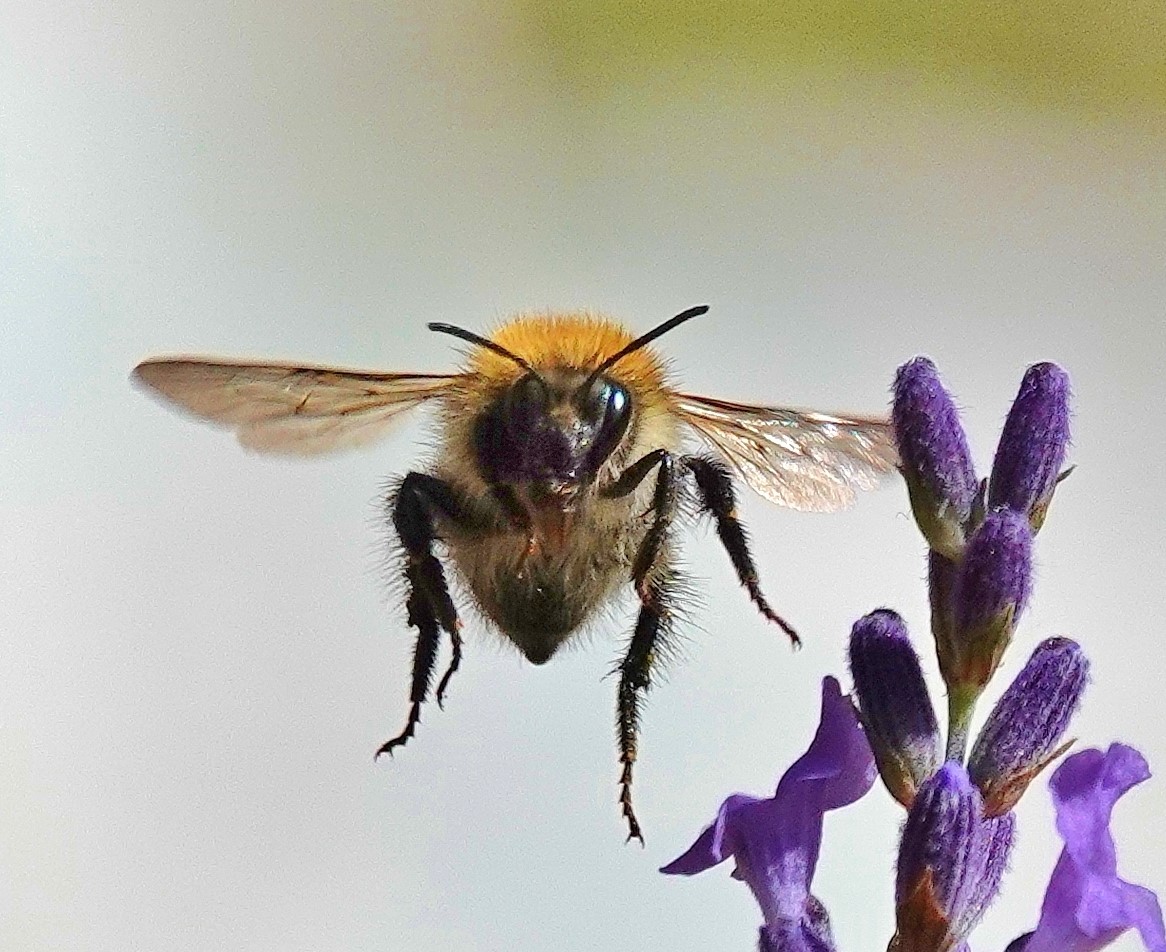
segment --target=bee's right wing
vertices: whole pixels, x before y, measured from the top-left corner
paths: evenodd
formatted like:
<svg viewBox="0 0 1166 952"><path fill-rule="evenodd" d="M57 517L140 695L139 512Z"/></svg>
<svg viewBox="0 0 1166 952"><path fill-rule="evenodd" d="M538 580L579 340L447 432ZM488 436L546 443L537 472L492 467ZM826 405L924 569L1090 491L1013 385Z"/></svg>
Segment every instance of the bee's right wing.
<svg viewBox="0 0 1166 952"><path fill-rule="evenodd" d="M137 365L133 379L171 403L201 419L234 429L241 444L259 452L293 455L314 455L361 445L381 436L386 427L401 413L449 391L463 376L451 375L366 372L334 368L218 361L199 358L156 358Z"/></svg>

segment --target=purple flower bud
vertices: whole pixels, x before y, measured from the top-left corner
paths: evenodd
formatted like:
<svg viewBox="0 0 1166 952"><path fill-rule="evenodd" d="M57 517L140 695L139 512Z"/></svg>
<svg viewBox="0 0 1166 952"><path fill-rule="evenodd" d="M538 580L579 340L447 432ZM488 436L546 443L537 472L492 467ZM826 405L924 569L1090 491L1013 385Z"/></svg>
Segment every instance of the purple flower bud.
<svg viewBox="0 0 1166 952"><path fill-rule="evenodd" d="M994 816L1011 810L1035 777L1065 749L1059 746L1071 718L1079 705L1088 678L1088 660L1075 642L1065 638L1050 638L1038 645L1027 663L994 707L973 749L969 763L969 774L984 796L986 815Z"/></svg>
<svg viewBox="0 0 1166 952"><path fill-rule="evenodd" d="M957 559L963 547L965 531L977 494L978 486L965 435L952 399L940 381L934 364L926 358L918 357L898 368L893 388L892 422L915 519L931 547L952 559Z"/></svg>
<svg viewBox="0 0 1166 952"><path fill-rule="evenodd" d="M961 765L950 761L920 788L903 828L896 877L896 912L897 930L893 946L898 952L931 952L956 946L968 936L998 892L1013 841L1015 821L1010 813L994 819L984 819L981 797Z"/></svg>
<svg viewBox="0 0 1166 952"><path fill-rule="evenodd" d="M922 673L918 656L912 646L903 620L893 611L882 609L861 618L852 628L849 649L851 669L863 724L885 786L895 799L909 808L919 786L936 771L940 762L940 739L937 721Z"/></svg>
<svg viewBox="0 0 1166 952"><path fill-rule="evenodd" d="M994 507L1005 506L1027 516L1036 531L1043 522L1063 465L1069 438L1069 405L1070 388L1068 375L1054 363L1038 363L1028 369L1006 420L995 456L989 487L989 506Z"/></svg>
<svg viewBox="0 0 1166 952"><path fill-rule="evenodd" d="M1026 518L1010 510L1002 509L990 512L968 542L952 593L953 607L952 658L940 658L948 685L983 687L990 679L1011 639L1017 619L1026 605L1031 589L1031 564L1032 532Z"/></svg>

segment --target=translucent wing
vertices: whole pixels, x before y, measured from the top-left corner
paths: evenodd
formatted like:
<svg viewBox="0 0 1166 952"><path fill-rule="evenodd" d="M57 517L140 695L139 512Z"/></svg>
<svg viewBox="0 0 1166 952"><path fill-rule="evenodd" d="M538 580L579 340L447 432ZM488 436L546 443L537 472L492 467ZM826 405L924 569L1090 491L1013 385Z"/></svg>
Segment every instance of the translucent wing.
<svg viewBox="0 0 1166 952"><path fill-rule="evenodd" d="M703 437L753 490L777 504L804 511L833 511L852 505L857 490L874 488L883 476L896 470L898 459L889 420L875 418L845 417L794 409L748 405L674 392L672 398L677 414Z"/></svg>
<svg viewBox="0 0 1166 952"><path fill-rule="evenodd" d="M163 358L144 361L134 371L135 380L196 417L232 428L244 446L261 452L294 455L312 455L357 446L378 438L400 413L444 393L461 378L457 375L441 375L368 372L321 367L223 362L198 358Z"/></svg>

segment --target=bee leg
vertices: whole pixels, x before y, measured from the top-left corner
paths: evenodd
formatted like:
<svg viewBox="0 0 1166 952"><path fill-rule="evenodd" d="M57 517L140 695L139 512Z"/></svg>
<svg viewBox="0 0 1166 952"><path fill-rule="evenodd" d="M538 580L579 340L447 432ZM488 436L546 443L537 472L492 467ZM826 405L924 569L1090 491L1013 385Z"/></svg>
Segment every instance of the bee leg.
<svg viewBox="0 0 1166 952"><path fill-rule="evenodd" d="M433 515L435 511L452 521L464 523L469 520L468 509L445 482L426 474L411 471L403 480L392 501L392 520L406 554L405 576L408 592L406 604L409 624L419 631L414 651L410 696L410 711L403 731L380 747L377 756L404 745L413 735L420 720L421 706L428 698L442 628L448 632L453 643L453 658L438 687L439 704L451 676L461 661L460 622L451 598L441 564L433 553L433 544L437 538Z"/></svg>
<svg viewBox="0 0 1166 952"><path fill-rule="evenodd" d="M459 669L462 657L462 637L458 631L453 631L451 635L452 653L449 664L438 684L436 692L436 700L439 708L443 708L445 693L452 676Z"/></svg>
<svg viewBox="0 0 1166 952"><path fill-rule="evenodd" d="M676 457L667 450L657 449L647 454L627 468L616 481L600 493L606 498L625 496L634 491L653 468L657 468L657 479L650 511L653 517L647 532L638 549L632 570L632 580L643 605L650 604L654 596L649 580L677 511L679 486L676 477Z"/></svg>
<svg viewBox="0 0 1166 952"><path fill-rule="evenodd" d="M771 608L760 589L757 570L749 548L748 536L736 513L733 481L727 468L717 460L695 456L685 456L682 462L693 474L697 487L699 505L703 511L711 514L715 522L717 535L728 554L739 579L756 606L767 619L781 627L796 647L801 641L794 629Z"/></svg>
<svg viewBox="0 0 1166 952"><path fill-rule="evenodd" d="M414 650L409 712L406 724L402 732L385 743L377 750L375 757L385 754L391 754L396 747L404 746L413 735L420 720L421 707L427 698L440 639L440 630L433 612L419 591L415 590L407 599L408 623L419 630Z"/></svg>
<svg viewBox="0 0 1166 952"><path fill-rule="evenodd" d="M621 767L619 803L628 828L628 841L638 839L643 846L644 838L633 807L631 791L634 765L637 758L640 706L643 696L651 686L651 673L657 654L657 644L668 634L671 618L668 610L665 583L670 576L666 571L662 577L649 584L648 591L649 597L641 607L634 632L624 656L617 669L620 675L617 696L617 729Z"/></svg>

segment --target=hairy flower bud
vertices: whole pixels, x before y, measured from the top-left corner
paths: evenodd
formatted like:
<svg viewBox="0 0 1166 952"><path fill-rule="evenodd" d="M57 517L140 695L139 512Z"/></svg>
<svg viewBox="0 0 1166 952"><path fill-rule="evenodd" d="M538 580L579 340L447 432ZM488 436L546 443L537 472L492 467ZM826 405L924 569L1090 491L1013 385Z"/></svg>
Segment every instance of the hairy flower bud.
<svg viewBox="0 0 1166 952"><path fill-rule="evenodd" d="M1027 663L994 707L975 744L969 762L969 774L985 799L985 811L990 817L1010 810L1038 774L1063 751L1060 742L1081 700L1088 678L1088 661L1078 645L1067 638L1050 638L1038 645Z"/></svg>
<svg viewBox="0 0 1166 952"><path fill-rule="evenodd" d="M915 520L932 548L950 558L957 559L963 547L966 529L977 496L978 486L965 435L952 399L940 381L934 364L926 358L918 357L898 368L893 388L892 422Z"/></svg>
<svg viewBox="0 0 1166 952"><path fill-rule="evenodd" d="M1069 439L1069 377L1061 368L1051 363L1039 363L1028 368L1005 423L994 460L989 486L988 504L992 507L1007 507L1025 515L1035 531L1042 525L1061 472Z"/></svg>
<svg viewBox="0 0 1166 952"><path fill-rule="evenodd" d="M918 656L912 646L903 620L895 612L883 609L875 611L856 622L852 629L849 648L850 664L862 722L885 786L895 799L909 808L919 786L936 771L940 761L940 738L937 721L922 673Z"/></svg>
<svg viewBox="0 0 1166 952"><path fill-rule="evenodd" d="M1031 588L1032 533L1026 517L1002 508L989 513L969 541L956 578L952 595L953 623L949 658L941 655L940 662L949 687L983 687L995 671L1012 637L1016 622L1027 602Z"/></svg>
<svg viewBox="0 0 1166 952"><path fill-rule="evenodd" d="M972 930L998 891L1012 845L1014 826L1012 813L993 819L984 819L981 797L961 765L950 761L921 787L910 810L902 832L896 878L896 935L891 947L898 952L946 952L960 943Z"/></svg>

